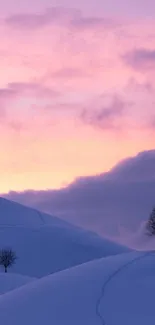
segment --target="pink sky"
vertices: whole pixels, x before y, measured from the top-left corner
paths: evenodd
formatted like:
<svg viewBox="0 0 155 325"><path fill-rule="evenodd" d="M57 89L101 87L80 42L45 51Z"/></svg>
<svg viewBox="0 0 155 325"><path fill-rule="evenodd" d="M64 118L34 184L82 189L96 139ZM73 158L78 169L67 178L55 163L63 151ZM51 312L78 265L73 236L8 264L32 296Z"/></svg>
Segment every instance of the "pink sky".
<svg viewBox="0 0 155 325"><path fill-rule="evenodd" d="M70 0L53 1L44 0L30 1L18 0L14 1L6 0L1 9L0 32L0 117L1 121L0 156L0 191L4 193L10 190L39 189L58 188L69 183L77 177L101 173L108 170L122 158L135 154L140 151L155 148L155 102L154 98L155 88L154 74L155 68L155 24L153 15L155 7L154 1L127 1L125 6L121 0L110 0L104 6L103 1L79 1L75 7Z"/></svg>

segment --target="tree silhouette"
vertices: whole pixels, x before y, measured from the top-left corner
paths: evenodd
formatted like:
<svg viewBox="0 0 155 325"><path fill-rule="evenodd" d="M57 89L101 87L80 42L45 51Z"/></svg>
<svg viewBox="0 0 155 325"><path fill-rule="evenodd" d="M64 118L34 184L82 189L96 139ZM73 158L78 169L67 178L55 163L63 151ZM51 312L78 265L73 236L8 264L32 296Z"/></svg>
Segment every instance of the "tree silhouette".
<svg viewBox="0 0 155 325"><path fill-rule="evenodd" d="M148 230L150 235L155 235L155 207L154 207L150 215L149 219L147 223L147 230Z"/></svg>
<svg viewBox="0 0 155 325"><path fill-rule="evenodd" d="M0 252L0 265L4 266L5 272L6 274L7 272L8 267L10 267L14 264L15 264L17 257L16 258L16 253L11 249L1 249Z"/></svg>

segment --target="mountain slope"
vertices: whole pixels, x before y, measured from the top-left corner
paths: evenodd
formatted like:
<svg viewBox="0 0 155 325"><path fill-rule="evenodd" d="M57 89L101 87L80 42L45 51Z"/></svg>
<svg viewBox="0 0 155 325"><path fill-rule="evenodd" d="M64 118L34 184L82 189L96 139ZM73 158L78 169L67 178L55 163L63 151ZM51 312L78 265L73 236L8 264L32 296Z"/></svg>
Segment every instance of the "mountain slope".
<svg viewBox="0 0 155 325"><path fill-rule="evenodd" d="M91 260L106 256L128 251L128 249L117 244L101 238L93 233L82 230L59 219L39 212L33 209L25 207L16 203L1 199L0 202L0 247L10 247L15 250L18 258L16 263L10 271L34 277L41 277Z"/></svg>
<svg viewBox="0 0 155 325"><path fill-rule="evenodd" d="M154 278L155 270L155 257L154 253L127 253L90 262L56 274L38 280L4 295L0 299L0 310L1 320L3 324L8 325L16 324L17 325L35 325L33 324L42 325L44 324L49 325L53 324L60 325L97 325L102 324L131 325L154 325L155 321L154 296L155 286Z"/></svg>

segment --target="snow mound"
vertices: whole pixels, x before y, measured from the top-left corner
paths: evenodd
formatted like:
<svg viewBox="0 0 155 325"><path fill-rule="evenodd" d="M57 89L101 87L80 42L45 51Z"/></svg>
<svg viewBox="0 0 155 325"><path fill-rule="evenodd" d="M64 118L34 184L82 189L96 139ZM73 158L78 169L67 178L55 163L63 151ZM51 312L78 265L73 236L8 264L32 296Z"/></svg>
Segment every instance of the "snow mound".
<svg viewBox="0 0 155 325"><path fill-rule="evenodd" d="M11 274L1 273L0 276L0 294L3 294L7 292L15 289L24 285L25 285L30 282L36 279L32 278L29 277L25 276L24 276L17 274Z"/></svg>
<svg viewBox="0 0 155 325"><path fill-rule="evenodd" d="M150 252L134 252L105 258L87 263L38 280L4 295L0 299L0 308L1 322L6 325L10 325L14 324L19 325L42 325L44 324L49 325L53 324L60 325L97 325L101 324L138 325L155 324L154 294L155 288L154 273L155 275L155 254Z"/></svg>
<svg viewBox="0 0 155 325"><path fill-rule="evenodd" d="M30 227L36 226L34 227L41 226L51 224L57 226L55 225L60 225L70 227L72 227L72 225L58 218L39 211L35 209L27 207L15 202L0 197L0 225L9 226L23 226L27 227L32 226Z"/></svg>
<svg viewBox="0 0 155 325"><path fill-rule="evenodd" d="M81 229L57 218L51 216L9 201L1 198L0 203L0 248L8 247L14 249L18 258L17 263L11 268L11 272L29 276L32 277L40 277L89 261L109 255L117 254L129 251L129 249L108 240L103 239L93 233Z"/></svg>

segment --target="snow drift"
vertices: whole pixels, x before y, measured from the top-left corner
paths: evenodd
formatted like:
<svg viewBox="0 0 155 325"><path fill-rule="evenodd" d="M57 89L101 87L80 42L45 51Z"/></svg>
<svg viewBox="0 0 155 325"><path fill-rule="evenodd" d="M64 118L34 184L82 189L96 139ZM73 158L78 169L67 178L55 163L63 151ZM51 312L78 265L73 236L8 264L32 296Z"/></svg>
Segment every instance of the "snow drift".
<svg viewBox="0 0 155 325"><path fill-rule="evenodd" d="M19 274L11 274L1 273L0 276L0 294L3 294L10 291L27 284L28 283L35 280L34 278L31 278L27 276L23 276Z"/></svg>
<svg viewBox="0 0 155 325"><path fill-rule="evenodd" d="M154 296L155 286L154 276L155 272L155 254L152 252L134 252L105 258L87 263L38 280L4 295L0 299L0 308L1 322L6 325L10 325L14 324L19 325L42 325L44 324L49 325L53 324L58 325L100 325L98 324L140 325L154 325L155 321Z"/></svg>

